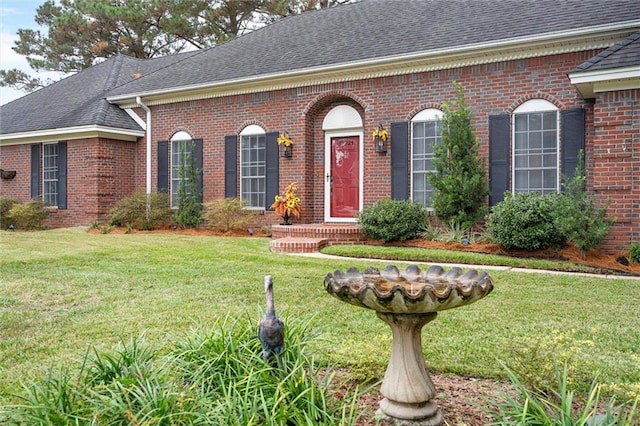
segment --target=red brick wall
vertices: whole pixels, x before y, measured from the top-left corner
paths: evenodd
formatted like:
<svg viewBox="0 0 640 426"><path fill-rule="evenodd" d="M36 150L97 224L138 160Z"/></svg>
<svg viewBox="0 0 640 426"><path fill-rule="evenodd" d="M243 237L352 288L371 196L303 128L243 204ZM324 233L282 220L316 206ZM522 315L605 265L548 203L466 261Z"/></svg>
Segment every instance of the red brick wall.
<svg viewBox="0 0 640 426"><path fill-rule="evenodd" d="M45 225L52 227L65 227L91 224L92 222L104 220L109 209L114 206L116 201L131 194L135 187L136 143L102 139L81 139L67 141L67 209L61 210L52 208ZM24 202L29 200L31 192L30 175L30 144L1 147L0 160L2 168L19 170L16 176L12 181L0 180L0 195L14 197Z"/></svg>
<svg viewBox="0 0 640 426"><path fill-rule="evenodd" d="M204 141L204 201L224 196L224 135L239 133L248 124L258 124L268 131L287 131L295 142L293 159L281 159L280 185L282 190L291 181L298 181L303 202L302 222L322 222L324 217L324 137L321 127L322 121L329 110L336 105L349 104L360 112L364 122L365 206L390 194L390 154L380 155L373 150L371 134L380 122L388 129L391 122L408 120L423 108L436 107L455 98L452 82L456 80L463 85L468 103L474 114L473 124L481 141L480 154L486 156L488 151L488 115L509 113L527 99L542 98L549 100L561 109L587 107L567 78L567 73L598 52L588 51L541 58L526 59L446 70L349 82L328 84L256 94L251 94L157 106L153 106L153 175L155 188L156 146L158 140L169 140L174 133L182 130ZM277 219L267 212L264 222L276 223Z"/></svg>
<svg viewBox="0 0 640 426"><path fill-rule="evenodd" d="M640 241L640 89L598 93L594 106L593 119L594 138L589 173L591 178L589 188L595 195L601 206L608 206L608 214L617 219L603 248L609 251L627 249L630 241Z"/></svg>
<svg viewBox="0 0 640 426"><path fill-rule="evenodd" d="M464 88L467 102L474 114L472 123L480 140L480 155L488 154L488 116L495 114L508 114L528 99L544 98L562 110L578 107L585 107L587 124L586 151L588 187L602 200L611 199L610 212L620 219L606 245L608 249L627 248L632 231L638 240L638 189L633 177L639 175L637 139L632 143L634 125L637 133L637 113L630 105L638 102L638 90L600 95L595 103L583 101L566 74L599 51L587 51L414 74L318 85L300 88L152 106L152 186L155 191L157 176L157 141L170 139L177 131L187 131L193 138L203 138L204 202L224 196L224 135L237 134L247 125L258 124L268 131L288 131L294 142L293 159L280 158L280 191L293 181L298 181L303 205L302 222L322 222L324 217L324 136L321 126L324 118L333 106L348 104L360 111L364 124L364 164L365 206L390 194L390 153L380 155L374 151L371 134L380 122L388 129L392 122L407 121L424 108L435 107L455 99L452 83L456 79ZM90 170L89 176L85 175L82 200L69 194L69 212L82 207L85 212L60 223L87 222L103 217L107 207L134 189L145 190L145 143L117 143L112 140L69 144L69 152L79 150L79 157L70 167L69 176L78 171ZM6 155L3 147L2 164L20 164L28 159L28 147L11 147L14 154ZM18 188L28 183L28 177L19 174L15 183L2 183L0 190L25 195ZM279 218L267 211L257 225L279 223ZM627 149L636 154L619 151L625 137ZM605 123L613 118L613 124Z"/></svg>

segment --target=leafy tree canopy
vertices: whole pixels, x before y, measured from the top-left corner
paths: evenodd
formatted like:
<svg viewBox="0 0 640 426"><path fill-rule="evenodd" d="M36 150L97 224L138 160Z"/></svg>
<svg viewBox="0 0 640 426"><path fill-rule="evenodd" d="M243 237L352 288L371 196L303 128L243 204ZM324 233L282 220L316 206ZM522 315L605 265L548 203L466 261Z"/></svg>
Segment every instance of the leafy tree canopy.
<svg viewBox="0 0 640 426"><path fill-rule="evenodd" d="M35 71L77 72L116 54L122 54L137 58L149 58L177 53L189 49L210 47L285 16L347 2L350 0L58 0L46 0L37 10L35 21L44 30L20 29L13 50L26 57L31 68ZM27 91L32 91L49 83L33 77L21 70L0 70L0 86L7 86Z"/></svg>

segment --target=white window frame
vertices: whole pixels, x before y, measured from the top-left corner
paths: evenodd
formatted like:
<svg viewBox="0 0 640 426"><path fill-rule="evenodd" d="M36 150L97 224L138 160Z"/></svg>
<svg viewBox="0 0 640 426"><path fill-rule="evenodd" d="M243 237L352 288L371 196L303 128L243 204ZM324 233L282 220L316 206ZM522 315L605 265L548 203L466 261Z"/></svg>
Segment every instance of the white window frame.
<svg viewBox="0 0 640 426"><path fill-rule="evenodd" d="M181 157L182 146L186 143L192 142L193 140L190 134L184 131L180 131L173 135L170 141L169 158L169 168L170 174L169 179L170 191L169 189L170 199L170 207L175 210L178 206L178 192L181 179L179 175L180 165L179 163L185 161ZM180 148L176 153L175 147Z"/></svg>
<svg viewBox="0 0 640 426"><path fill-rule="evenodd" d="M443 113L441 110L434 108L429 108L421 111L411 119L410 142L410 160L411 164L410 169L410 191L412 201L417 202L414 195L415 186L414 177L416 173L424 173L426 178L426 185L430 189L430 185L427 178L429 172L435 171L435 169L422 171L422 170L416 172L414 167L415 151L414 126L415 124L431 122L440 122L443 117ZM431 159L432 161L435 155L435 151L422 154L423 159ZM441 126L439 124L440 134L435 137L437 143L441 142L442 130ZM431 197L430 196L425 205L429 211L434 209L429 204ZM428 193L429 189L427 189L423 192ZM431 187L431 194L434 191ZM427 139L426 135L423 139Z"/></svg>
<svg viewBox="0 0 640 426"><path fill-rule="evenodd" d="M512 114L511 143L511 190L514 195L518 192L522 192L526 193L537 192L544 194L560 191L560 181L561 177L560 164L560 118L559 109L552 103L543 99L532 99L525 102L515 109ZM526 153L520 154L516 149L516 119L519 114L546 113L551 113L555 113L555 151L556 161L553 167L543 165L535 167L516 167L517 160L520 155L525 156L529 156L533 154L529 148ZM539 171L550 170L552 169L556 171L555 188L548 188L544 187L544 175L542 178L542 187L538 189L531 189L529 178L528 190L517 190L516 172L520 170ZM541 135L539 154L544 162L544 153L543 140ZM543 123L540 131L544 132Z"/></svg>
<svg viewBox="0 0 640 426"><path fill-rule="evenodd" d="M59 160L58 143L49 143L45 144L42 144L42 199L45 204L52 208L56 208L58 205L59 195L58 191L59 185ZM49 154L48 150L53 148L54 152Z"/></svg>
<svg viewBox="0 0 640 426"><path fill-rule="evenodd" d="M239 135L240 165L240 198L245 204L247 210L265 210L266 202L266 132L261 126L255 125L249 125L242 130ZM264 142L262 148L258 147L264 151L262 161L258 160L255 165L250 165L250 167L258 169L262 168L263 173L254 175L245 176L244 173L246 159L246 151L244 144L248 142L247 138L262 137ZM255 191L248 187L248 179L255 180L262 180L263 191ZM256 193L262 199L255 203L259 205L252 205L250 196Z"/></svg>

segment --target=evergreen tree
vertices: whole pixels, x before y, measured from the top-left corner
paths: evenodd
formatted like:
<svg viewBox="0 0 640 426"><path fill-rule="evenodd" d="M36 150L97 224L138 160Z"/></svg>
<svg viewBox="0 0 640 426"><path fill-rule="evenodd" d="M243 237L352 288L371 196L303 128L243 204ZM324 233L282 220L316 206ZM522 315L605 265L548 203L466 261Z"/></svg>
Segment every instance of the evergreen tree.
<svg viewBox="0 0 640 426"><path fill-rule="evenodd" d="M429 174L429 181L435 192L431 200L436 216L445 223L466 228L470 227L479 219L484 216L486 209L486 200L489 193L484 161L480 157L478 151L479 143L471 124L472 113L465 103L463 88L459 83L453 82L457 97L452 105L443 104L442 132L442 143L436 145L434 149L434 157L433 161L436 171Z"/></svg>
<svg viewBox="0 0 640 426"><path fill-rule="evenodd" d="M194 228L198 226L202 219L202 212L200 200L200 194L198 193L197 180L200 170L196 169L192 154L194 147L193 142L187 142L181 145L181 159L179 171L180 181L178 191L178 204L176 214L176 221L182 228Z"/></svg>

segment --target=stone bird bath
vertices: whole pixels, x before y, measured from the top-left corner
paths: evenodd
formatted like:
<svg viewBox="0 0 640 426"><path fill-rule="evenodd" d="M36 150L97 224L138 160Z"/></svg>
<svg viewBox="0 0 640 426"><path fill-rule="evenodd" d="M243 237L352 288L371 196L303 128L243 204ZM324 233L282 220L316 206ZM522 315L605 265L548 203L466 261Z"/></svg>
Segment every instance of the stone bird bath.
<svg viewBox="0 0 640 426"><path fill-rule="evenodd" d="M324 285L327 292L344 302L376 311L377 316L391 327L393 336L391 356L380 391L384 398L380 403L379 417L396 424L417 425L441 425L442 419L437 406L432 400L435 395L435 389L426 367L421 345L421 330L424 325L436 318L438 311L460 307L474 302L489 294L494 287L490 275L471 270L465 273L459 268L452 268L448 273L441 266L432 266L425 272L413 264L401 273L396 266L389 266L381 272L376 268L367 268L361 274L356 268L350 268L344 273L339 270L325 276Z"/></svg>

